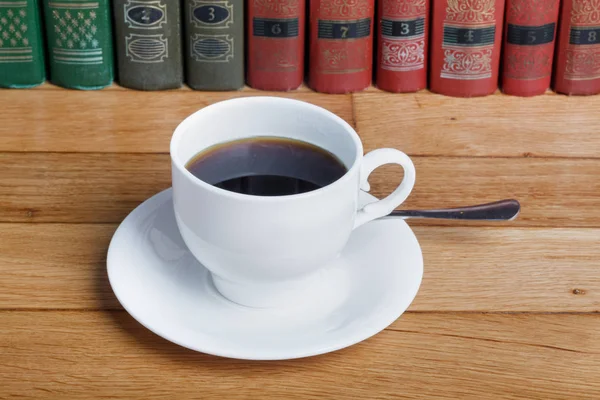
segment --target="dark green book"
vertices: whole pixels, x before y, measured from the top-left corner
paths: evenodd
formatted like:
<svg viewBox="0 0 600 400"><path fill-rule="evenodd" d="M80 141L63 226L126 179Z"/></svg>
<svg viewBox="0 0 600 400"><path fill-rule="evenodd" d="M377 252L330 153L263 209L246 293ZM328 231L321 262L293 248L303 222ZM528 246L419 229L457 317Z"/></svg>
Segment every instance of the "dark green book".
<svg viewBox="0 0 600 400"><path fill-rule="evenodd" d="M115 37L117 53L118 79L120 84L125 87L142 90L159 90L177 88L182 85L183 77L183 68L180 31L181 27L180 8L179 0L113 0L113 6L115 18Z"/></svg>
<svg viewBox="0 0 600 400"><path fill-rule="evenodd" d="M242 88L244 84L244 0L184 0L186 37L186 82L191 88L199 90L234 90Z"/></svg>
<svg viewBox="0 0 600 400"><path fill-rule="evenodd" d="M41 20L37 0L0 0L0 87L23 88L37 86L45 81L45 71L44 48L41 30Z"/></svg>
<svg viewBox="0 0 600 400"><path fill-rule="evenodd" d="M75 0L44 0L44 6L50 69L50 79L52 83L64 87L78 89L99 89L110 85L113 80L113 57L111 16L109 0L93 0L89 1Z"/></svg>

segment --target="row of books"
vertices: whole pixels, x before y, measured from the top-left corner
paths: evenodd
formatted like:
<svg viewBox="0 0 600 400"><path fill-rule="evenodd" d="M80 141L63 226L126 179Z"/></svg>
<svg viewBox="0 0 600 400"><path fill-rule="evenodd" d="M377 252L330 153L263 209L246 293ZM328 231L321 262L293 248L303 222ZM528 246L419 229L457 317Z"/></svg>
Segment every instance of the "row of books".
<svg viewBox="0 0 600 400"><path fill-rule="evenodd" d="M360 91L374 83L381 89L392 92L412 92L427 88L436 93L461 97L483 96L494 92L500 87L505 93L521 96L543 95L550 87L561 94L586 95L600 93L600 0L432 0L319 0L107 0L43 0L43 7L38 6L37 0L0 0L0 87L32 87L45 81L48 73L50 82L67 88L98 89L111 85L116 72L119 85L138 90L162 90L180 87L184 82L195 90L238 90L246 84L256 89L282 91L296 90L306 79L309 86L318 92L341 93Z"/></svg>

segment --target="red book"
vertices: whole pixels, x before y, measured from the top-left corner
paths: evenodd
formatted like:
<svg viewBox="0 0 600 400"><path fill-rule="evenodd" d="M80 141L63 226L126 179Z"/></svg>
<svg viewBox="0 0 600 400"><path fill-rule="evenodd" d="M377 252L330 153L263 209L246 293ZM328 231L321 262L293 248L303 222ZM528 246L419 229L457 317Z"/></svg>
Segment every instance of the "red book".
<svg viewBox="0 0 600 400"><path fill-rule="evenodd" d="M498 87L499 62L502 38L502 24L504 12L504 0L435 0L433 4L431 49L430 91L450 96L461 97L471 97L492 94Z"/></svg>
<svg viewBox="0 0 600 400"><path fill-rule="evenodd" d="M378 47L376 77L376 83L379 88L391 92L414 92L427 87L427 71L429 0L381 0L378 12Z"/></svg>
<svg viewBox="0 0 600 400"><path fill-rule="evenodd" d="M248 59L247 72L247 82L249 86L261 90L284 91L296 89L302 84L304 75L305 0L250 0L247 15Z"/></svg>
<svg viewBox="0 0 600 400"><path fill-rule="evenodd" d="M600 93L600 9L597 1L587 0L563 0L560 27L554 84L554 88L557 92L572 95L590 95Z"/></svg>
<svg viewBox="0 0 600 400"><path fill-rule="evenodd" d="M549 87L552 73L553 59L560 0L507 0L507 7L504 42L504 57L502 76L502 88L504 93L524 97L544 94Z"/></svg>
<svg viewBox="0 0 600 400"><path fill-rule="evenodd" d="M373 32L374 0L310 0L310 49L309 86L318 92L329 93L345 93L363 90L371 84L373 56Z"/></svg>

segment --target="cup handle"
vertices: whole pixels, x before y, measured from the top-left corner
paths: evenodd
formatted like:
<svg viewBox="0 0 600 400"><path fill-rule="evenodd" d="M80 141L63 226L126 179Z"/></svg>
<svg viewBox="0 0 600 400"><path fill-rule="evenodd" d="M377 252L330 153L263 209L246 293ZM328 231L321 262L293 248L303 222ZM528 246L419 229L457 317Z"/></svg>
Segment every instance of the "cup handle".
<svg viewBox="0 0 600 400"><path fill-rule="evenodd" d="M361 171L360 189L367 192L371 189L368 180L370 174L377 168L386 164L397 164L403 167L404 173L404 178L398 187L389 195L385 198L369 204L358 210L355 220L354 229L370 221L387 215L404 202L411 192L414 186L416 177L416 173L414 165L410 158L404 153L396 149L389 148L375 149L364 156Z"/></svg>

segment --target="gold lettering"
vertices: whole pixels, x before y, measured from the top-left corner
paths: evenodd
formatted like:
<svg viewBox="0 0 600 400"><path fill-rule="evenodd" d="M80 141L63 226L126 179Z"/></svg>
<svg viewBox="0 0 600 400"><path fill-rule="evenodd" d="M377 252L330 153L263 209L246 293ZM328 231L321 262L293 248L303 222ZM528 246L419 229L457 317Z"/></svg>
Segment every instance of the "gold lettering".
<svg viewBox="0 0 600 400"><path fill-rule="evenodd" d="M401 35L407 35L409 32L409 24L405 23L401 23Z"/></svg>
<svg viewBox="0 0 600 400"><path fill-rule="evenodd" d="M349 27L345 26L341 26L340 28L342 32L341 37L342 38L346 38L347 36L347 32L349 31Z"/></svg>

